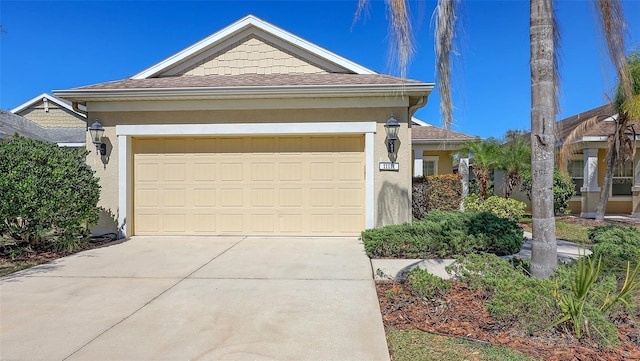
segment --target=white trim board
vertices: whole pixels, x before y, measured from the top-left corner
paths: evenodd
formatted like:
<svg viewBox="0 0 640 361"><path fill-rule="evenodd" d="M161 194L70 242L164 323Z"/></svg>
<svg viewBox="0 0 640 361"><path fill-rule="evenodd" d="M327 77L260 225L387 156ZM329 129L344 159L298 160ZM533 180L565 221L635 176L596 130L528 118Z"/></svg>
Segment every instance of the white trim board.
<svg viewBox="0 0 640 361"><path fill-rule="evenodd" d="M229 38L247 29L251 30L247 33L255 32L257 36L269 34L303 51L296 51L305 58L305 51L307 56L311 55L337 65L349 71L359 74L374 74L377 73L305 40L271 24L252 15L249 15L198 42L150 67L131 77L131 79L144 79L160 75L165 72L179 66L184 62L189 62L195 57L220 43L224 42Z"/></svg>
<svg viewBox="0 0 640 361"><path fill-rule="evenodd" d="M376 122L321 122L317 123L250 123L228 124L179 124L157 125L116 125L116 136L188 136L211 135L271 135L294 134L340 134L363 133L375 133L376 129Z"/></svg>
<svg viewBox="0 0 640 361"><path fill-rule="evenodd" d="M10 112L16 114L28 108L34 104L40 102L45 98L49 101L54 103L59 106L64 108L86 119L86 115L77 112L73 109L71 105L56 97L45 93L39 95L12 109Z"/></svg>
<svg viewBox="0 0 640 361"><path fill-rule="evenodd" d="M365 229L374 228L375 221L374 204L374 179L375 175L374 162L374 143L376 128L376 122L371 122L353 122L349 123L329 122L307 123L272 123L246 124L180 124L158 125L116 125L116 133L118 137L119 151L119 173L118 178L119 186L119 200L118 219L121 236L126 237L131 236L129 225L133 211L132 192L132 137L137 136L200 136L223 135L279 135L302 134L365 134Z"/></svg>

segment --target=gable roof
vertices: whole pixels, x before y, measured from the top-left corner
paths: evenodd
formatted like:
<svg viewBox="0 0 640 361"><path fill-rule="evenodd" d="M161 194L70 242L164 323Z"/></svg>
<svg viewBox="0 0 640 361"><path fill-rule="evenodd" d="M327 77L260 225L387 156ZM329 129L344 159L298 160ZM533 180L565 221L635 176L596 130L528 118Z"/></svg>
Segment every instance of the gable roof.
<svg viewBox="0 0 640 361"><path fill-rule="evenodd" d="M52 143L63 144L80 144L85 143L86 139L85 128L69 128L71 127L61 128L56 127L50 128L44 128L29 120L11 112L0 110L0 138L10 137L16 134L33 139Z"/></svg>
<svg viewBox="0 0 640 361"><path fill-rule="evenodd" d="M617 112L612 104L607 104L581 113L580 113L558 121L555 124L557 136L560 141L564 141L575 128L582 123L592 118L596 118L597 124L583 135L588 136L605 137L612 133L614 129L614 125L612 121L617 115Z"/></svg>
<svg viewBox="0 0 640 361"><path fill-rule="evenodd" d="M181 51L134 75L129 79L146 79L154 77L173 76L181 69L185 68L187 64L194 64L221 49L226 47L244 37L254 35L268 40L314 63L320 64L332 70L333 73L376 74L376 72L351 61L288 32L252 15L249 15Z"/></svg>
<svg viewBox="0 0 640 361"><path fill-rule="evenodd" d="M411 128L411 133L412 143L416 144L437 141L446 141L461 142L469 140L478 139L478 137L471 136L463 133L457 132L434 126L419 126Z"/></svg>
<svg viewBox="0 0 640 361"><path fill-rule="evenodd" d="M48 94L43 92L42 94L38 95L22 104L12 109L10 112L16 114L32 106L37 103L41 102L45 99L78 115L84 118L87 116L74 110L70 103L64 100Z"/></svg>

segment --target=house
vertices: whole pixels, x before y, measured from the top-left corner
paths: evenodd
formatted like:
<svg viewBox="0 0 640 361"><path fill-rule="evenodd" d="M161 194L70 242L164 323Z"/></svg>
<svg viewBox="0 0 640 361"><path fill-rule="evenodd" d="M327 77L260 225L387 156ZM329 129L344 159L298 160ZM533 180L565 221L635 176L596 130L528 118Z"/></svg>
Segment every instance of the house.
<svg viewBox="0 0 640 361"><path fill-rule="evenodd" d="M92 155L107 160L94 166L102 188L100 205L115 216L120 235L255 235L356 236L364 229L411 221L411 166L412 160L410 122L415 111L425 105L434 84L379 74L250 15L127 79L56 91L55 95L71 102L73 107L86 106L89 119L98 121L104 128L103 138L97 141L107 143L106 156ZM93 229L97 234L108 229ZM87 137L88 148L94 150Z"/></svg>
<svg viewBox="0 0 640 361"><path fill-rule="evenodd" d="M0 139L16 135L17 134L21 136L56 144L63 147L85 147L85 127L78 128L58 127L43 127L36 123L14 113L0 110Z"/></svg>
<svg viewBox="0 0 640 361"><path fill-rule="evenodd" d="M70 103L46 93L42 93L9 111L16 116L4 114L1 126L4 127L4 131L15 132L24 136L58 144L59 146L72 147L85 147L86 116L79 110L74 110Z"/></svg>
<svg viewBox="0 0 640 361"><path fill-rule="evenodd" d="M569 204L572 213L581 215L581 217L591 218L595 217L597 208L599 202L607 164L606 157L608 136L614 133L615 127L616 111L612 105L606 105L575 115L557 122L557 129L558 137L564 142L572 131L581 123L595 117L596 124L575 140L577 151L573 158L569 160L568 165L569 172L576 185L576 195ZM636 152L633 162L620 166L616 166L606 210L606 214L630 214L634 217L640 218L640 153ZM636 134L636 140L640 139Z"/></svg>
<svg viewBox="0 0 640 361"><path fill-rule="evenodd" d="M454 158L463 143L469 141L480 138L434 126L427 123L422 124L414 122L423 126L413 126L411 131L413 154L413 176L418 177L452 173L454 168Z"/></svg>

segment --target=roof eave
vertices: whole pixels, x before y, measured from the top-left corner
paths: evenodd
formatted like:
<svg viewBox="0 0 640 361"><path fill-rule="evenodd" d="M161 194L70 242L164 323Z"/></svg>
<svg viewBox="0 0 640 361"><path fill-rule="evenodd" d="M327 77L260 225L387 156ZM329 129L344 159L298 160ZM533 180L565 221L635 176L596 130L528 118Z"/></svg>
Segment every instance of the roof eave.
<svg viewBox="0 0 640 361"><path fill-rule="evenodd" d="M330 95L334 96L345 95L358 96L356 95L388 94L428 96L434 87L434 83L419 83L415 84L349 85L329 86L323 85L301 86L258 86L236 87L195 87L173 88L142 88L120 89L83 89L53 90L56 96L78 102L90 100L110 100L131 98L142 99L183 98L187 99L195 97L232 98L237 98L254 96L275 97L306 97L319 95L323 96Z"/></svg>

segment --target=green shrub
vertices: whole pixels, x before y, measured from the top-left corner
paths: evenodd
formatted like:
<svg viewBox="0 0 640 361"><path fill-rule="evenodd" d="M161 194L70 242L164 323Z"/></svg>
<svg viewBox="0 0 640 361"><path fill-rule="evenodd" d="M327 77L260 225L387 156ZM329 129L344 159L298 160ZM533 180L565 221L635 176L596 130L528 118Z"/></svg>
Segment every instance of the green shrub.
<svg viewBox="0 0 640 361"><path fill-rule="evenodd" d="M445 174L443 175L437 175L413 179L412 202L412 206L413 216L418 219L422 219L427 212L434 210L438 210L451 211L459 209L462 199L462 188L461 175L457 174Z"/></svg>
<svg viewBox="0 0 640 361"><path fill-rule="evenodd" d="M518 222L525 214L526 204L517 200L509 198L509 199L497 196L492 196L484 200L479 196L475 194L471 194L464 199L464 206L465 210L470 211L489 212L499 217L509 219Z"/></svg>
<svg viewBox="0 0 640 361"><path fill-rule="evenodd" d="M541 331L558 312L553 297L553 282L546 280L538 280L523 273L520 268L514 268L508 261L491 254L472 254L464 257L457 257L457 262L447 268L447 272L461 282L474 289L481 289L488 293L488 300L486 304L487 311L498 321L508 324L515 324L531 333Z"/></svg>
<svg viewBox="0 0 640 361"><path fill-rule="evenodd" d="M572 180L568 175L564 175L555 167L553 176L554 184L553 188L554 196L554 213L557 215L566 215L569 211L569 202L576 192L575 189L575 185ZM521 189L527 196L530 201L531 199L531 188L532 186L531 171L522 174L522 180Z"/></svg>
<svg viewBox="0 0 640 361"><path fill-rule="evenodd" d="M422 220L417 220L410 224L395 225L363 231L362 238L367 254L371 257L422 258L443 258L479 252L495 252L499 254L516 253L522 245L523 239L522 229L514 222L487 213L430 211Z"/></svg>
<svg viewBox="0 0 640 361"><path fill-rule="evenodd" d="M523 231L515 221L508 219L499 217L494 214L485 212L466 212L469 216L469 228L468 232L479 237L483 237L486 247L483 251L495 254L499 256L507 255L511 255L519 252L524 242Z"/></svg>
<svg viewBox="0 0 640 361"><path fill-rule="evenodd" d="M626 271L627 262L631 262L632 267L636 265L640 260L640 227L623 226L613 225L606 225L592 228L589 232L589 239L593 244L592 251L595 257L602 257L602 268L603 272L620 276Z"/></svg>
<svg viewBox="0 0 640 361"><path fill-rule="evenodd" d="M0 142L0 193L2 197L0 204L0 233L13 239L20 245L26 245L35 250L53 248L62 249L78 248L79 240L88 235L87 225L95 223L98 218L99 185L94 173L85 162L86 151L61 148L55 145L20 137Z"/></svg>
<svg viewBox="0 0 640 361"><path fill-rule="evenodd" d="M423 269L416 267L409 272L407 276L407 280L411 286L415 294L424 298L432 298L435 296L443 296L450 287L451 289L451 283L439 277L434 275Z"/></svg>

